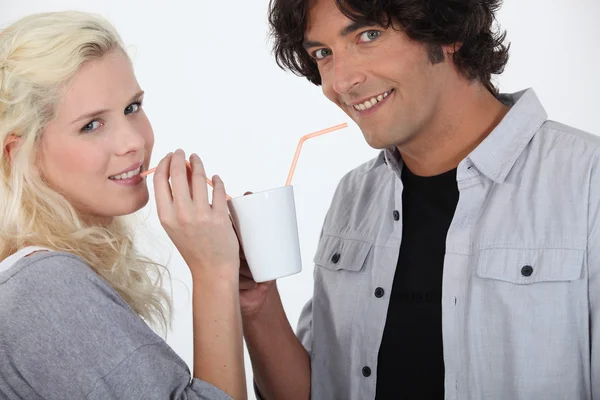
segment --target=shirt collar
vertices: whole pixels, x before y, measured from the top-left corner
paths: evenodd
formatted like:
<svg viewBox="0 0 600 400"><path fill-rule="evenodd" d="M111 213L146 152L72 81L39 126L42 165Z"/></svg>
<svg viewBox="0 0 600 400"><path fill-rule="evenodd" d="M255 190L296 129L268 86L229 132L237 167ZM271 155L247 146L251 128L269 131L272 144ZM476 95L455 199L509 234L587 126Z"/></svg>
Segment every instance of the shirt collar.
<svg viewBox="0 0 600 400"><path fill-rule="evenodd" d="M401 171L403 163L402 159L398 150L395 146L382 151L380 157L390 170L397 173Z"/></svg>
<svg viewBox="0 0 600 400"><path fill-rule="evenodd" d="M495 182L502 183L527 145L549 116L532 88L512 94L499 94L498 99L511 108L509 112L493 130L470 154L466 159L466 164L472 164L484 175Z"/></svg>
<svg viewBox="0 0 600 400"><path fill-rule="evenodd" d="M497 98L511 109L493 130L463 161L459 167L459 175L465 169L470 169L473 165L485 176L498 183L502 183L510 171L512 167L526 146L548 117L546 112L533 89L529 89L511 94L499 94ZM398 174L401 170L403 164L398 150L394 147L383 151L380 157L390 170Z"/></svg>

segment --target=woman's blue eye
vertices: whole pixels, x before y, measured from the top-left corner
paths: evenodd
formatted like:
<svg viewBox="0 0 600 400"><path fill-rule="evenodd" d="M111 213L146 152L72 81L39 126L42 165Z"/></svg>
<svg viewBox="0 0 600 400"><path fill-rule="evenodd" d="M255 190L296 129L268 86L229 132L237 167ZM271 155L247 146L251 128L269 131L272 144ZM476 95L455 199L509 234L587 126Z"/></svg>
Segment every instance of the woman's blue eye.
<svg viewBox="0 0 600 400"><path fill-rule="evenodd" d="M101 126L101 123L99 121L95 120L94 120L84 126L82 129L83 132L89 132L93 131L97 129Z"/></svg>
<svg viewBox="0 0 600 400"><path fill-rule="evenodd" d="M126 107L125 112L126 116L128 114L131 114L139 111L141 104L140 102L136 102Z"/></svg>

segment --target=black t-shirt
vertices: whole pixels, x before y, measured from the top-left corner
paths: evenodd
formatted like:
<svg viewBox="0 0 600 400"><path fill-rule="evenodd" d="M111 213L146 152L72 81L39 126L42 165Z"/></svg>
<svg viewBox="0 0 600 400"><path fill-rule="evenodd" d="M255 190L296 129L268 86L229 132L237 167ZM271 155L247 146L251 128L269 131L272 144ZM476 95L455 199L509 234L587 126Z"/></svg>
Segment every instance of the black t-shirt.
<svg viewBox="0 0 600 400"><path fill-rule="evenodd" d="M378 356L376 399L420 400L444 398L444 368L442 338L442 313L441 302L443 266L447 233L458 202L458 192L455 169L433 177L416 176L404 166L402 172L403 191L402 198L402 212L403 230L398 262L394 278L385 327Z"/></svg>

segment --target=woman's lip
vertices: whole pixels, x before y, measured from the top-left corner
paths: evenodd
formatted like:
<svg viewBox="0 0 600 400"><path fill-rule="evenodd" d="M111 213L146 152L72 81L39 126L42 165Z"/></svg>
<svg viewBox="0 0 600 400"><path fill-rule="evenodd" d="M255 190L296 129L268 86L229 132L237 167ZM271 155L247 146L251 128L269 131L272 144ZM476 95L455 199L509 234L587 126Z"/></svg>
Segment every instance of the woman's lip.
<svg viewBox="0 0 600 400"><path fill-rule="evenodd" d="M116 179L111 179L111 181L117 184L128 186L134 186L144 181L144 178L142 177L139 174L132 177L133 178L122 179L114 180Z"/></svg>
<svg viewBox="0 0 600 400"><path fill-rule="evenodd" d="M138 162L134 164L128 168L118 173L111 175L109 178L118 176L124 173L129 173L127 172L133 171L142 166L143 162L144 161L138 161Z"/></svg>

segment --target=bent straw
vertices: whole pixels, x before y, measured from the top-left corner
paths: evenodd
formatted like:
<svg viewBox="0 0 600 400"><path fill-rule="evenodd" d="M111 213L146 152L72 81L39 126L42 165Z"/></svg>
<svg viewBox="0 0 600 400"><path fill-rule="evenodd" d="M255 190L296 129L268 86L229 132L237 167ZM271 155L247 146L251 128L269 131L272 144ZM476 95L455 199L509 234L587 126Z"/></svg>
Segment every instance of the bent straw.
<svg viewBox="0 0 600 400"><path fill-rule="evenodd" d="M140 174L140 175L142 178L147 176L155 172L156 171L156 167L151 169L150 169L141 173ZM206 177L206 182L212 187L214 187L214 184L211 179L207 178ZM189 170L191 171L191 166L189 162L187 161L186 160L186 165ZM227 200L231 200L232 198L227 193L226 196Z"/></svg>
<svg viewBox="0 0 600 400"><path fill-rule="evenodd" d="M290 185L295 171L302 147L305 141L312 138L319 136L341 129L345 128L349 125L347 123L344 123L328 128L303 136L300 140L297 147L296 151L288 176L285 187ZM145 177L155 172L157 167L155 167L141 173L140 176ZM208 178L206 178L207 183L212 187L214 187L213 182ZM191 170L190 162L186 161L187 168ZM226 193L227 200L233 199Z"/></svg>
<svg viewBox="0 0 600 400"><path fill-rule="evenodd" d="M303 143L307 140L311 138L335 131L347 127L348 125L347 123L343 123L338 125L328 128L306 135L301 138L298 144L294 158L290 169L286 183L286 187L290 185L293 177L300 154Z"/></svg>

